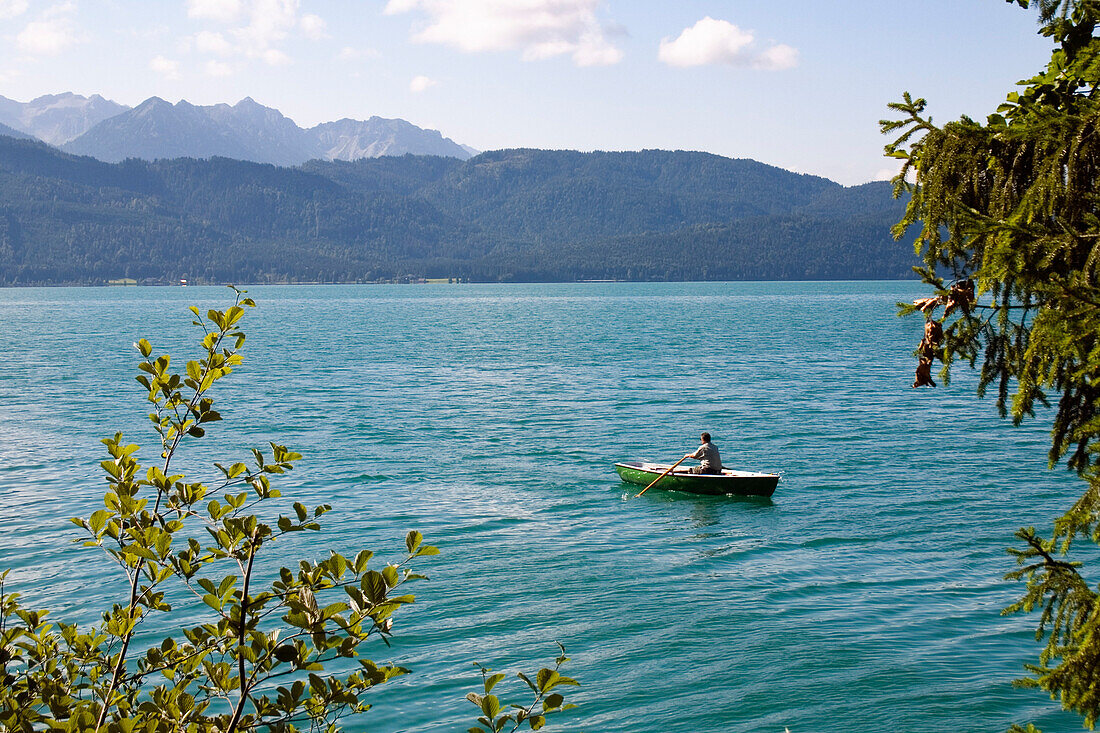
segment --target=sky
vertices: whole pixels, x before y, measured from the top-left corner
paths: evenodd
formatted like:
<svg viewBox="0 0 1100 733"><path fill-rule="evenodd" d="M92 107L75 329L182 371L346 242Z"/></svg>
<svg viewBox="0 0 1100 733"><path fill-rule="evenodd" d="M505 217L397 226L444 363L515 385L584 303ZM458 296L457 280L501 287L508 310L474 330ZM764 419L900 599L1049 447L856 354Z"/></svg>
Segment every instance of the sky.
<svg viewBox="0 0 1100 733"><path fill-rule="evenodd" d="M1035 14L1002 0L769 0L197 0L0 0L0 95L21 101L52 93L99 94L131 107L152 96L197 104L234 103L245 97L278 109L303 127L341 118L399 117L480 150L522 147L583 150L680 149L747 158L852 185L888 177L897 167L882 155L884 140L877 124L906 90L928 100L928 111L941 123L965 114L980 119L993 112L1017 81L1038 72L1050 56L1050 42L1038 35Z"/></svg>

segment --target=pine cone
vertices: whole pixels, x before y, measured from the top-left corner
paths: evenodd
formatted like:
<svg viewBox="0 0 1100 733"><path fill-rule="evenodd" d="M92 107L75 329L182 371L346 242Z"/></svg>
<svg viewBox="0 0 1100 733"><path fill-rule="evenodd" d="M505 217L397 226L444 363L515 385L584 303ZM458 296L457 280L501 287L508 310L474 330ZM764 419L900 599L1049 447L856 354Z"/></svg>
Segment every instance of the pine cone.
<svg viewBox="0 0 1100 733"><path fill-rule="evenodd" d="M933 310L941 301L941 297L935 296L916 300L913 304L916 308L927 314Z"/></svg>
<svg viewBox="0 0 1100 733"><path fill-rule="evenodd" d="M943 341L943 330L942 326L938 321L932 320L927 320L925 326L925 340L934 346L938 346Z"/></svg>
<svg viewBox="0 0 1100 733"><path fill-rule="evenodd" d="M975 291L973 281L969 279L959 281L952 285L947 300L947 305L945 309L945 316L950 314L955 308L959 308L963 313L968 315L975 298Z"/></svg>
<svg viewBox="0 0 1100 733"><path fill-rule="evenodd" d="M928 386L935 387L936 385L931 378L931 367L932 363L931 359L921 358L918 364L915 375L916 379L912 386L915 387Z"/></svg>

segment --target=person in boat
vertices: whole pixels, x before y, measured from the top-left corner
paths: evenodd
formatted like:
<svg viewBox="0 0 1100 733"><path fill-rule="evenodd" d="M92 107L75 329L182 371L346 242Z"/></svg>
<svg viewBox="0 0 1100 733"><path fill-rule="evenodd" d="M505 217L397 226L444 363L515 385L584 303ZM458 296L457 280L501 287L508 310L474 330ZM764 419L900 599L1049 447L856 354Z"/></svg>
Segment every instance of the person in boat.
<svg viewBox="0 0 1100 733"><path fill-rule="evenodd" d="M723 468L719 452L711 441L711 435L704 431L701 435L701 444L695 452L686 455L684 459L695 459L700 460L700 466L690 467L689 472L695 474L720 474Z"/></svg>

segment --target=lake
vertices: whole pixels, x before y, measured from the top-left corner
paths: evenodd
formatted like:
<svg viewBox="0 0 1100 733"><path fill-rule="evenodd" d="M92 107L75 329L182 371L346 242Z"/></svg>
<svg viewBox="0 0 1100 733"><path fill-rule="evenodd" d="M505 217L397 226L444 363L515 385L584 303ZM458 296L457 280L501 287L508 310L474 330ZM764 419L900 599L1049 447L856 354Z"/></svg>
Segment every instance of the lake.
<svg viewBox="0 0 1100 733"><path fill-rule="evenodd" d="M572 660L562 671L582 681L561 729L666 733L701 731L993 731L1032 721L1048 732L1081 726L1042 693L1010 686L1038 654L1033 617L1000 617L1023 587L1004 580L1018 526L1047 527L1081 490L1073 476L1046 468L1049 413L1018 429L997 418L993 402L974 397L975 377L961 368L948 388L911 390L920 319L897 319L895 303L926 294L916 282L605 283L544 285L272 286L248 288L259 305L245 316L245 364L212 394L224 417L185 465L212 479L203 462L234 460L272 439L305 455L295 472L276 484L288 500L334 505L321 533L268 547L267 564L366 548L397 559L406 530L419 529L442 553L418 562L430 579L412 587L418 602L397 618L393 647L373 646L368 655L414 670L371 694L376 707L348 729L386 731L465 731L477 716L464 694L480 687L475 661L508 672L548 664L562 642ZM69 518L101 508L103 438L121 429L151 461L157 454L131 343L144 336L182 368L196 333L186 306L226 307L232 293L222 288L0 289L0 567L14 568L8 586L66 619L87 622L122 596L117 571L95 550L80 548ZM727 466L783 474L773 500L693 496L655 490L638 499L611 469L615 460L674 460L696 447L702 430L711 432Z"/></svg>

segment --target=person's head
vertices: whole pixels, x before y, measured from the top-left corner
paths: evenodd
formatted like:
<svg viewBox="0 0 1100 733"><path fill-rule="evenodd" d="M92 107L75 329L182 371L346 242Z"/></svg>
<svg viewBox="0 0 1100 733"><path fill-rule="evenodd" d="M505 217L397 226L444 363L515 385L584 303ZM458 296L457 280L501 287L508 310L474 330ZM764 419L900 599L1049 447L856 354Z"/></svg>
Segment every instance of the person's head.
<svg viewBox="0 0 1100 733"><path fill-rule="evenodd" d="M707 432L703 432L701 435L701 440L703 443L707 443L711 442L711 435Z"/></svg>

